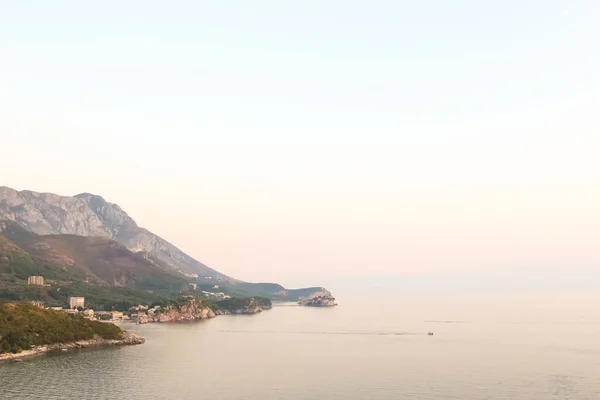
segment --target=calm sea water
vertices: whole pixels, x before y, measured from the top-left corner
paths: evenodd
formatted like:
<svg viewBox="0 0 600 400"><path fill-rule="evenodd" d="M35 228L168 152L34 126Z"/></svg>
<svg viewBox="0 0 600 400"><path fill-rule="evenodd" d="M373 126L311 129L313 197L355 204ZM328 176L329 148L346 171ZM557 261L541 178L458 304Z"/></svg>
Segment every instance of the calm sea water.
<svg viewBox="0 0 600 400"><path fill-rule="evenodd" d="M0 398L5 399L247 399L253 400L284 399L487 399L496 400L600 399L600 315L597 298L580 298L568 301L559 297L543 297L451 300L403 299L379 302L342 300L338 308L322 309L281 306L254 316L224 316L196 323L174 324L124 325L148 339L145 345L57 354L29 359L21 363L0 364Z"/></svg>

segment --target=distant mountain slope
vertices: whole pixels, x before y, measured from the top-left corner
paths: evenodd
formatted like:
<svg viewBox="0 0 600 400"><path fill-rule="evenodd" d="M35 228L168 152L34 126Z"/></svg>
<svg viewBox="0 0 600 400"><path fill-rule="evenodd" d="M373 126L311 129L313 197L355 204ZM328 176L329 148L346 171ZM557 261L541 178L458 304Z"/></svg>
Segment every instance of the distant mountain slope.
<svg viewBox="0 0 600 400"><path fill-rule="evenodd" d="M163 270L142 255L133 253L113 240L102 237L89 237L70 235L37 235L27 231L13 221L0 220L0 300L39 300L48 305L65 306L69 296L84 296L88 305L98 309L117 307L123 309L135 304L149 304L190 292L189 279L178 273ZM32 275L42 275L45 279L46 286L27 285L27 278Z"/></svg>
<svg viewBox="0 0 600 400"><path fill-rule="evenodd" d="M194 273L215 278L225 276L192 258L167 241L143 228L139 227L133 219L117 205L105 201L102 197L86 193L71 197L47 193L41 193L25 190L20 192L4 186L0 188L0 219L15 221L27 230L38 235L62 234L93 237L105 237L116 241L134 252L144 252L159 265L165 268L186 273Z"/></svg>
<svg viewBox="0 0 600 400"><path fill-rule="evenodd" d="M310 298L319 295L332 295L329 291L322 287L313 287L298 289L287 289L280 285L275 283L261 283L235 282L227 281L220 284L219 289L240 296L251 296L258 295L268 297L274 300L289 301L297 301L303 298Z"/></svg>
<svg viewBox="0 0 600 400"><path fill-rule="evenodd" d="M140 290L162 290L167 289L177 292L188 288L188 282L182 275L162 270L151 261L140 255L133 253L123 246L108 238L100 237L88 237L72 235L49 235L41 236L26 231L14 222L0 222L4 226L0 238L13 247L6 250L24 257L25 251L29 257L41 260L45 264L67 272L70 279L81 279L93 284L118 287L127 287Z"/></svg>
<svg viewBox="0 0 600 400"><path fill-rule="evenodd" d="M198 290L222 291L235 296L264 296L278 300L296 300L316 294L330 294L323 287L317 287L289 290L276 283L248 283L229 277L197 261L164 239L141 227L117 205L107 202L101 196L85 193L72 197L26 190L20 192L2 185L0 189L0 251L4 246L14 259L8 263L8 270L18 264L21 277L26 279L25 270L29 273L44 267L49 275L56 276L60 270L63 278L70 277L114 288L123 287L147 292L156 289L164 290L170 288L177 291L179 286L185 286L193 274L197 274ZM0 265L7 255L0 252ZM21 256L18 262L14 261L17 253Z"/></svg>

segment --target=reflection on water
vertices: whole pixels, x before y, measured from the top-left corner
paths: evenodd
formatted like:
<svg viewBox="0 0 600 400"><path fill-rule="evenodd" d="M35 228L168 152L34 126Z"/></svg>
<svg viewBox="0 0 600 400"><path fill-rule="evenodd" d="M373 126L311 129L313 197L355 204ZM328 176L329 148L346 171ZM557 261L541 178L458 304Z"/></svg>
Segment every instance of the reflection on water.
<svg viewBox="0 0 600 400"><path fill-rule="evenodd" d="M548 303L514 303L505 300L487 304L480 302L417 302L408 300L394 303L342 302L339 307L328 309L277 307L255 316L224 316L196 323L175 324L125 325L147 338L146 345L56 354L26 360L22 363L0 364L0 398L5 399L314 399L485 399L498 400L597 399L600 393L600 315L590 307L577 307L575 303L566 308L555 307L552 313L539 312L548 308Z"/></svg>

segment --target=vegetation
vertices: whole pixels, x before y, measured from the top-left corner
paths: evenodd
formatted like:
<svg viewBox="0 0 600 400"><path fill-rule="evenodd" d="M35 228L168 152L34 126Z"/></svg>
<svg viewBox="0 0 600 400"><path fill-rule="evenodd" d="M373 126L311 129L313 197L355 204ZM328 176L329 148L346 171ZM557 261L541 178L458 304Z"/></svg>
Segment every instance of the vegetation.
<svg viewBox="0 0 600 400"><path fill-rule="evenodd" d="M105 339L122 339L122 330L113 324L87 320L81 316L68 314L63 312L44 309L30 304L22 303L0 303L0 353L12 352L17 353L29 349L33 346L57 343L66 343L81 340L88 340L97 335Z"/></svg>
<svg viewBox="0 0 600 400"><path fill-rule="evenodd" d="M83 280L94 285L104 285L124 287L140 290L163 291L180 290L188 286L188 280L173 271L167 271L159 267L144 253L134 253L116 242L107 238L69 235L52 235L40 236L26 231L21 227L13 223L8 223L0 238L0 258L6 258L12 266L4 264L4 273L12 273L20 279L26 279L28 275L37 273L49 279L62 279L66 277Z"/></svg>
<svg viewBox="0 0 600 400"><path fill-rule="evenodd" d="M246 307L250 304L250 298L245 298L233 297L231 298L217 301L212 303L211 305L214 311L221 310L227 311L231 311L239 309L242 309Z"/></svg>
<svg viewBox="0 0 600 400"><path fill-rule="evenodd" d="M68 296L84 296L87 306L96 310L112 310L125 311L133 305L159 303L184 295L190 291L188 280L177 274L165 271L157 267L143 255L135 254L114 242L104 238L82 237L67 235L38 236L26 231L15 224L6 224L7 228L0 234L0 300L15 301L40 301L49 306L68 306ZM27 278L32 275L40 275L45 278L46 286L27 285Z"/></svg>
<svg viewBox="0 0 600 400"><path fill-rule="evenodd" d="M252 298L254 298L262 309L268 309L272 308L272 302L270 298L264 297L255 296Z"/></svg>
<svg viewBox="0 0 600 400"><path fill-rule="evenodd" d="M258 296L278 301L298 301L300 298L309 296L316 292L323 291L325 288L317 287L312 287L300 289L286 289L281 285L273 283L265 283L235 282L218 281L219 291L234 297L254 297ZM201 290L214 291L216 289L203 289Z"/></svg>
<svg viewBox="0 0 600 400"><path fill-rule="evenodd" d="M95 286L79 280L63 281L56 282L49 286L37 286L29 285L24 281L0 277L0 300L11 301L40 301L47 306L68 307L68 296L81 296L85 297L86 306L98 311L127 311L130 307L140 304L163 304L170 299L181 296L181 292L151 292L132 289L125 287Z"/></svg>
<svg viewBox="0 0 600 400"><path fill-rule="evenodd" d="M261 297L231 297L233 298L225 299L214 302L210 305L215 311L219 310L228 311L233 311L243 309L251 306L253 302L257 303L262 309L268 309L272 307L271 300L267 298Z"/></svg>
<svg viewBox="0 0 600 400"><path fill-rule="evenodd" d="M205 307L211 307L208 301L199 297L195 295L189 295L166 301L161 304L155 304L164 307L171 307L176 310L181 311L183 307L189 306L195 302L199 305Z"/></svg>
<svg viewBox="0 0 600 400"><path fill-rule="evenodd" d="M304 297L321 288L311 288L295 290L287 290L280 285L271 283L250 283L224 279L217 277L209 279L204 276L194 281L198 289L193 291L189 284L191 280L172 270L150 254L142 252L134 253L117 243L107 238L66 235L36 235L9 221L0 221L4 228L0 235L0 301L39 301L48 306L67 307L69 296L83 296L87 307L100 311L126 311L134 305L166 305L169 301L188 295L198 295L201 291L222 292L237 299L214 306L232 310L243 298L254 298L263 309L271 308L270 300L297 301L299 297ZM44 276L46 286L27 285L27 278L33 275Z"/></svg>

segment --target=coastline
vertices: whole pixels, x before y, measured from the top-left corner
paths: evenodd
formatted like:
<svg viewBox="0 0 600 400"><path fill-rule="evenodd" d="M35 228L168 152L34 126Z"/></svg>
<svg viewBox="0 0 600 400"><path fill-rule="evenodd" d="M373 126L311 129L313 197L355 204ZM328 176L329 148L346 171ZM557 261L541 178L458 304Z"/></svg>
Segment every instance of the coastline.
<svg viewBox="0 0 600 400"><path fill-rule="evenodd" d="M141 344L145 343L145 339L131 332L125 331L124 330L122 339L105 339L98 337L88 340L83 340L67 343L58 343L36 346L29 350L24 350L19 353L6 353L0 354L0 362L5 361L18 360L25 358L33 357L42 355L52 351L62 351L76 349L101 347L133 345Z"/></svg>

